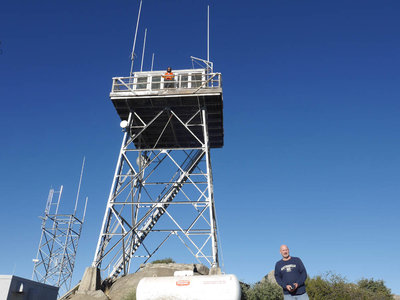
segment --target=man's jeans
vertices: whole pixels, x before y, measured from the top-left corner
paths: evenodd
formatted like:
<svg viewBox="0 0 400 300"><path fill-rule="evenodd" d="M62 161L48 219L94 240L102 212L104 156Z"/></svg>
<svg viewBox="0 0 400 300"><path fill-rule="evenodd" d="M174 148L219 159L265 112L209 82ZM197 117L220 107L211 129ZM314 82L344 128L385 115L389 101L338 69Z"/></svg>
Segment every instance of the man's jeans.
<svg viewBox="0 0 400 300"><path fill-rule="evenodd" d="M305 293L301 295L286 295L285 293L284 297L284 300L309 300L309 298L307 294L308 293Z"/></svg>

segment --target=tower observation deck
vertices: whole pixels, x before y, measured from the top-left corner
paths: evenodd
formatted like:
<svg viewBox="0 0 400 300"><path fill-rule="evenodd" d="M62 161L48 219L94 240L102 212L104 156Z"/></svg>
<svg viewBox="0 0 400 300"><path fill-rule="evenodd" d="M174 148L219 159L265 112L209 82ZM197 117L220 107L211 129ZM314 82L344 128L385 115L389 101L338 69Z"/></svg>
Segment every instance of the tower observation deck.
<svg viewBox="0 0 400 300"><path fill-rule="evenodd" d="M223 146L223 109L221 73L214 73L208 74L205 69L174 70L175 79L172 88L166 88L166 82L163 77L165 71L141 72L135 73L134 77L114 77L110 97L121 120L128 120L129 112L136 112L140 118L136 117L133 121L139 127L142 123L140 119L145 123L153 119L158 112L170 109L179 116L182 121L187 122L200 107L206 110L210 148L219 148ZM135 141L135 147L140 148L181 148L198 146L198 142L182 125L178 120L172 119L159 140L159 133L169 117L167 113L154 120L151 130L144 133L141 141ZM191 128L196 137L201 137L203 133L200 127ZM136 127L131 129L133 135L137 134L140 128Z"/></svg>
<svg viewBox="0 0 400 300"><path fill-rule="evenodd" d="M136 271L141 263L146 263L157 251L171 240L177 241L179 245L183 245L190 257L198 262L213 267L219 267L217 233L210 152L210 148L222 148L224 141L222 83L220 73L210 73L208 69L173 70L173 80L166 80L163 71L136 72L130 77L113 77L110 98L120 118L124 134L94 258L92 265L101 269L104 277L114 277L128 273L132 265L136 265ZM178 253L174 247L170 256Z"/></svg>

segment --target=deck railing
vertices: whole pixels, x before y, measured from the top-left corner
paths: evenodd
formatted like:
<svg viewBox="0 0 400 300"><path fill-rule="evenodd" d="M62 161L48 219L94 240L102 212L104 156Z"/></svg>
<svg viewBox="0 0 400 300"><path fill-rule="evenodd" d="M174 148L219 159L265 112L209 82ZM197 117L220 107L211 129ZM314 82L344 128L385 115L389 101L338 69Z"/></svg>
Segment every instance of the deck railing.
<svg viewBox="0 0 400 300"><path fill-rule="evenodd" d="M131 77L113 77L112 93L125 92L133 92L135 93L143 91L143 92L150 91L169 91L185 89L186 90L193 90L193 94L204 89L213 89L222 87L221 74L219 73L206 73L205 70L194 70L189 72L185 70L184 72L178 71L174 71L173 80L166 80L169 78L165 78L165 72L158 71L150 72L137 72Z"/></svg>

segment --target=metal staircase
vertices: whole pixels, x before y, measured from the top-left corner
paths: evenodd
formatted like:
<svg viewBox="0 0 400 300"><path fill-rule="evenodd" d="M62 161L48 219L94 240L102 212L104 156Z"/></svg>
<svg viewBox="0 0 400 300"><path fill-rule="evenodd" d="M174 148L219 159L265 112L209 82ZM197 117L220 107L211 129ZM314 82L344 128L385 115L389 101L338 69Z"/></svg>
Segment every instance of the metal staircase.
<svg viewBox="0 0 400 300"><path fill-rule="evenodd" d="M156 224L161 217L165 212L169 205L168 203L172 201L179 192L183 185L187 180L189 176L196 167L204 155L204 151L198 149L192 158L183 169L186 171L182 173L179 178L174 185L170 187L168 191L162 196L158 203L153 205L154 211L149 210L148 214L152 214L143 222L138 222L137 226L142 225L139 230L132 229L135 236L133 245L130 253L126 253L118 260L109 276L115 278L119 276L120 272L124 269L124 264L128 264L131 258L149 233Z"/></svg>

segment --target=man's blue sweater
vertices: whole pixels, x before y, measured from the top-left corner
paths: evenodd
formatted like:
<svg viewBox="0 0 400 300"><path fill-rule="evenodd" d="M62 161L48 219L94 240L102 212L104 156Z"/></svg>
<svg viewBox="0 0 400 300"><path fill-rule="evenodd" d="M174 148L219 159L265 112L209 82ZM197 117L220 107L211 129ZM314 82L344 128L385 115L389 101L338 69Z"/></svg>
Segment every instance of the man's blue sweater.
<svg viewBox="0 0 400 300"><path fill-rule="evenodd" d="M275 268L275 278L278 284L283 288L284 294L298 295L302 295L306 292L305 285L305 281L307 277L306 270L300 258L296 257L291 257L289 260L285 261L282 259L276 263ZM291 294L286 288L287 285L293 285L294 283L298 283L298 288Z"/></svg>

